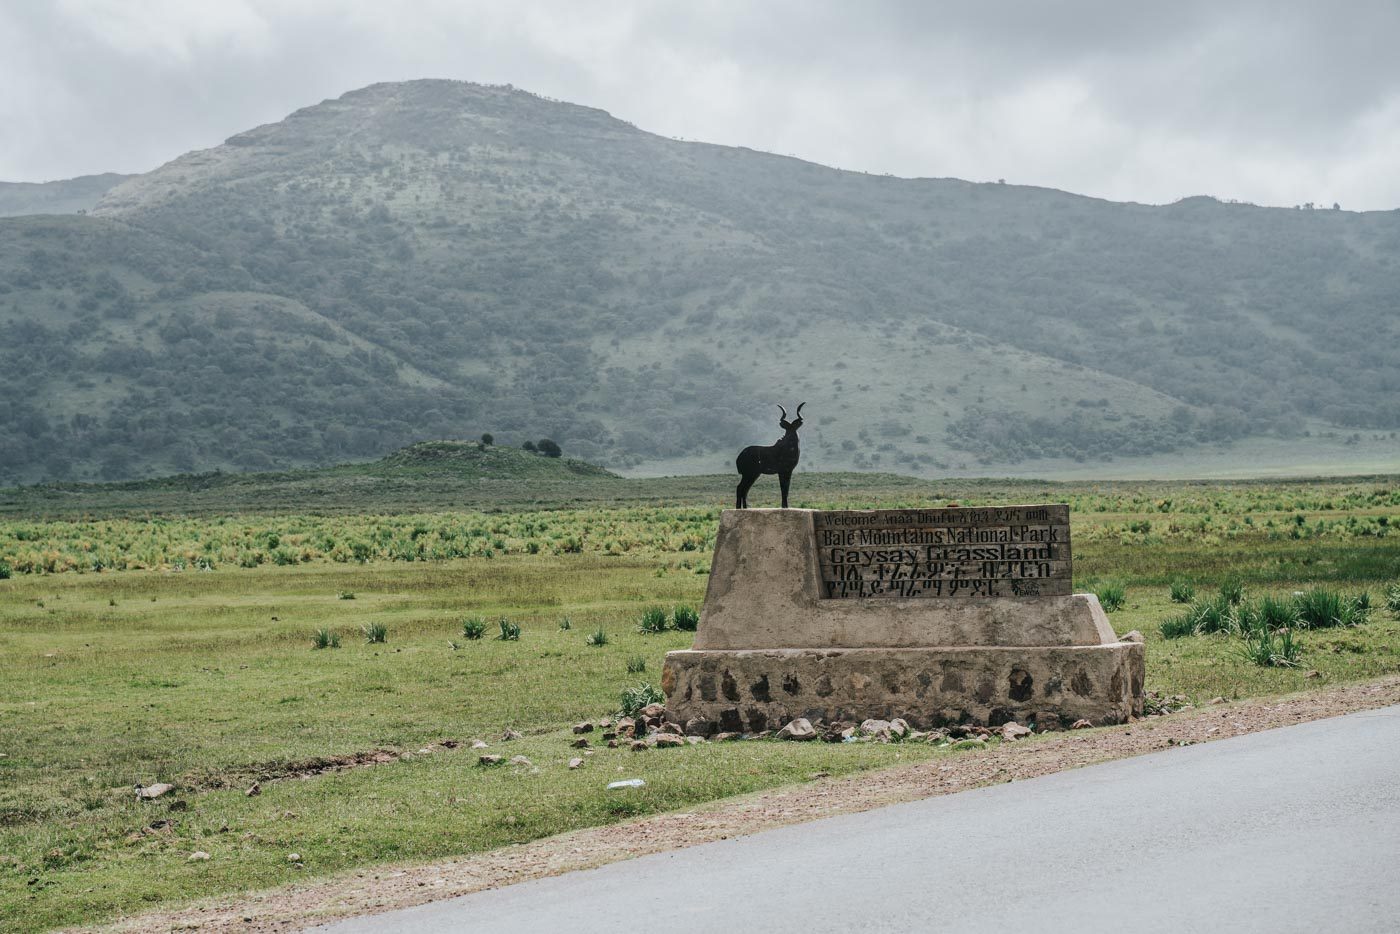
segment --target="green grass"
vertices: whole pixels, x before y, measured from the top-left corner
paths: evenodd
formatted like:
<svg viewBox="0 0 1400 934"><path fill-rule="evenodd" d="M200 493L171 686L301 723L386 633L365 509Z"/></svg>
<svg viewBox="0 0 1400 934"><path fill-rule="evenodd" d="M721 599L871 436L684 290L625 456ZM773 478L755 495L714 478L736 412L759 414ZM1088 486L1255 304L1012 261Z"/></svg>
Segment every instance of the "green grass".
<svg viewBox="0 0 1400 934"><path fill-rule="evenodd" d="M1105 611L1111 613L1120 610L1126 602L1126 589L1121 583L1115 582L1102 584L1095 588L1095 593Z"/></svg>
<svg viewBox="0 0 1400 934"><path fill-rule="evenodd" d="M570 724L616 711L641 677L657 677L666 651L692 644L685 631L637 632L644 609L656 606L670 622L702 600L717 510L710 505L632 505L539 511L327 517L298 516L0 521L0 554L135 555L147 570L53 573L22 570L0 584L0 893L0 926L24 930L87 922L192 898L243 890L389 860L424 859L475 851L798 780L818 771L841 774L936 754L922 745L743 743L635 753L600 750L577 772L566 770ZM1038 486L986 483L964 500L1065 499L1073 505L1076 570L1080 581L1119 581L1127 593L1112 625L1147 633L1148 689L1195 699L1271 695L1400 671L1400 621L1379 612L1354 625L1314 630L1289 626L1300 667L1255 664L1230 620L1244 614L1278 647L1294 591L1333 590L1354 608L1362 590L1382 592L1400 578L1400 538L1388 532L1400 506L1389 483ZM365 563L322 556L284 566L216 560L211 571L196 571L198 558L245 539L296 551L321 549L320 535L373 546ZM526 735L506 748L532 758L540 772L472 769L466 746L419 756L415 750L442 739L495 741L508 726ZM1182 579L1208 595L1218 631L1165 638L1158 625L1183 611L1168 589ZM298 781L265 780L292 768L380 748L410 753L406 760ZM393 632L387 644L348 639L338 651L315 651L307 633L353 633L373 624ZM395 558L393 549L422 546L427 556L459 534L491 546L468 557ZM504 619L520 627L520 640L477 639L457 647L467 621ZM138 805L130 788L159 780L179 785L171 799ZM623 799L602 789L607 779L645 777L644 793ZM1216 593L1232 577L1248 592L1237 607ZM162 817L176 821L171 832L127 839ZM582 548L524 548L557 536ZM211 863L185 863L196 848L215 855ZM581 633L608 632L605 644L589 646ZM302 871L286 865L292 849L306 857ZM265 779L258 798L241 793L257 778Z"/></svg>
<svg viewBox="0 0 1400 934"><path fill-rule="evenodd" d="M640 619L639 632L657 634L667 631L671 626L669 615L664 608L657 606L646 607L642 612Z"/></svg>
<svg viewBox="0 0 1400 934"><path fill-rule="evenodd" d="M323 627L315 631L312 638L312 647L316 649L337 648L341 648L341 637L339 633L326 627Z"/></svg>

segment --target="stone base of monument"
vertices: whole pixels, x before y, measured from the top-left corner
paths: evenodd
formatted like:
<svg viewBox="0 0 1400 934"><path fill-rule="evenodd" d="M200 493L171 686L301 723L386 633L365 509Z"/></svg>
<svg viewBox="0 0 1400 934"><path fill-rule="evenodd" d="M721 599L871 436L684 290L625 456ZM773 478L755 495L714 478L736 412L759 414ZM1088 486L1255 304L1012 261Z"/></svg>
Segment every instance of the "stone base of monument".
<svg viewBox="0 0 1400 934"><path fill-rule="evenodd" d="M1016 595L1002 595L1002 581L980 577L973 597L972 573L1005 571L1004 563L986 564L989 545L980 545L966 569L956 559L959 546L936 541L951 527L953 536L1053 538L1041 550L1046 560L1016 563L1014 570L1045 574L1045 590L1068 586L1068 511L1063 506L982 510L973 517L963 510L815 513L805 510L726 510L722 515L708 589L693 649L667 653L662 681L670 720L694 723L694 731L761 732L799 717L830 722L901 717L920 729L964 723L993 726L1013 720L1046 728L1066 727L1081 719L1097 724L1119 723L1142 713L1144 646L1118 640L1093 594L1030 594L1029 578L1015 578ZM849 547L829 529L845 520L856 524ZM832 556L849 557L858 571L832 574ZM984 515L994 531L965 528ZM1017 549L1017 562L1028 548L1002 543L1001 556ZM922 544L886 546L897 537ZM938 594L929 594L929 580L939 580ZM1042 520L1042 509L1062 510ZM843 588L855 598L837 598Z"/></svg>

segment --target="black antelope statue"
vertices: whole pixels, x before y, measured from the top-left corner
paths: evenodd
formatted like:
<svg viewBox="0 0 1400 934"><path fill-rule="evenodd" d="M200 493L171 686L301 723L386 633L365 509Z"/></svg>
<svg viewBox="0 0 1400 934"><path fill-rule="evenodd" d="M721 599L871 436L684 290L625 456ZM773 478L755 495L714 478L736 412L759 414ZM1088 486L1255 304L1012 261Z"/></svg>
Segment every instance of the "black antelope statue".
<svg viewBox="0 0 1400 934"><path fill-rule="evenodd" d="M742 450L736 460L736 466L741 476L736 495L736 509L748 509L747 492L760 475L778 474L781 491L782 508L788 508L788 498L791 476L799 461L800 456L798 430L803 424L801 413L804 403L800 403L796 410L796 416L792 421L788 421L786 409L781 404L777 405L782 413L779 424L786 434L774 444L769 446L751 446Z"/></svg>

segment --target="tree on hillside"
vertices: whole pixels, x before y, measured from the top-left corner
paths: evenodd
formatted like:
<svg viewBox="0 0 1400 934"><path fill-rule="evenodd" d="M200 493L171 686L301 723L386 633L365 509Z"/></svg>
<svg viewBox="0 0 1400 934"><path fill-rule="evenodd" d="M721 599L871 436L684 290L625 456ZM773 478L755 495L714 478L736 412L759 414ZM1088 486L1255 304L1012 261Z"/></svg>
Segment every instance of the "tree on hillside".
<svg viewBox="0 0 1400 934"><path fill-rule="evenodd" d="M538 451L534 442L527 440L521 446L523 450L534 453Z"/></svg>
<svg viewBox="0 0 1400 934"><path fill-rule="evenodd" d="M557 443L550 439L544 438L536 442L536 448L539 453L547 457L556 458L562 456L562 449Z"/></svg>
<svg viewBox="0 0 1400 934"><path fill-rule="evenodd" d="M481 444L488 446L494 445L494 436L488 432L482 434L480 438Z"/></svg>

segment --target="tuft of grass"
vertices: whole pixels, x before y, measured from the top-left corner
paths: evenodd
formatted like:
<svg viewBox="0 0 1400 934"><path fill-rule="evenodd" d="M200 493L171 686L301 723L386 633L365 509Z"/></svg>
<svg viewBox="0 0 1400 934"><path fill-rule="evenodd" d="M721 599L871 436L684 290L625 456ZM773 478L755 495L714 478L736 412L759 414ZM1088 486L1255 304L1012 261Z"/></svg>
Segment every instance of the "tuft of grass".
<svg viewBox="0 0 1400 934"><path fill-rule="evenodd" d="M1170 588L1170 599L1175 603L1179 603L1188 604L1193 602L1195 598L1195 588L1190 582L1182 580L1176 580L1171 583Z"/></svg>
<svg viewBox="0 0 1400 934"><path fill-rule="evenodd" d="M659 689L647 682L642 682L637 685L625 688L621 693L621 711L624 716L633 716L641 709L653 703L664 703L664 695Z"/></svg>
<svg viewBox="0 0 1400 934"><path fill-rule="evenodd" d="M1204 634L1233 632L1237 629L1233 605L1224 593L1213 599L1194 604L1192 610L1196 617L1196 631Z"/></svg>
<svg viewBox="0 0 1400 934"><path fill-rule="evenodd" d="M1293 668L1300 667L1301 646L1294 636L1292 629L1281 629L1276 632L1261 628L1245 634L1244 642L1239 652L1245 659L1261 667L1278 667Z"/></svg>
<svg viewBox="0 0 1400 934"><path fill-rule="evenodd" d="M669 616L664 608L657 606L651 606L643 610L639 631L652 634L664 633L669 627Z"/></svg>
<svg viewBox="0 0 1400 934"><path fill-rule="evenodd" d="M1122 608L1126 602L1126 588L1119 582L1109 582L1099 586L1095 591L1101 605L1106 612L1114 612Z"/></svg>
<svg viewBox="0 0 1400 934"><path fill-rule="evenodd" d="M585 637L585 644L592 647L601 647L607 645L610 641L605 631L600 626Z"/></svg>
<svg viewBox="0 0 1400 934"><path fill-rule="evenodd" d="M11 578L13 570L10 564L0 560L0 580L6 580Z"/></svg>
<svg viewBox="0 0 1400 934"><path fill-rule="evenodd" d="M386 643L388 630L384 624L376 622L372 622L366 624L361 627L361 631L366 638L366 642L371 644L380 643Z"/></svg>
<svg viewBox="0 0 1400 934"><path fill-rule="evenodd" d="M674 630L693 632L698 628L699 614L692 606L682 604L675 607L672 613L672 622Z"/></svg>
<svg viewBox="0 0 1400 934"><path fill-rule="evenodd" d="M1219 594L1220 598L1232 606L1239 605L1244 598L1244 583L1239 577L1229 577L1221 584Z"/></svg>
<svg viewBox="0 0 1400 934"><path fill-rule="evenodd" d="M357 598L353 591L340 591L338 595L338 599L343 600L353 600Z"/></svg>
<svg viewBox="0 0 1400 934"><path fill-rule="evenodd" d="M486 624L484 620L478 617L471 617L462 621L462 634L465 639L472 640L479 640L483 637L486 630Z"/></svg>
<svg viewBox="0 0 1400 934"><path fill-rule="evenodd" d="M1259 627L1269 631L1291 630L1299 625L1299 608L1293 599L1282 598L1266 595L1257 602L1257 614Z"/></svg>
<svg viewBox="0 0 1400 934"><path fill-rule="evenodd" d="M572 628L572 622L570 617L566 616L560 620L558 627L559 631L570 631Z"/></svg>
<svg viewBox="0 0 1400 934"><path fill-rule="evenodd" d="M312 642L313 649L341 648L341 637L339 633L328 628L320 628L313 633Z"/></svg>
<svg viewBox="0 0 1400 934"><path fill-rule="evenodd" d="M1198 621L1196 613L1192 610L1187 611L1165 620L1159 626L1159 630L1164 639L1175 639L1198 634L1197 625Z"/></svg>
<svg viewBox="0 0 1400 934"><path fill-rule="evenodd" d="M1390 584L1386 591L1386 596L1385 600L1387 609L1394 615L1400 616L1400 583ZM0 568L0 578L3 578L3 568Z"/></svg>
<svg viewBox="0 0 1400 934"><path fill-rule="evenodd" d="M1310 629L1358 626L1368 621L1372 608L1372 604L1369 592L1365 591L1351 597L1331 588L1316 587L1295 596L1300 623Z"/></svg>
<svg viewBox="0 0 1400 934"><path fill-rule="evenodd" d="M521 633L521 628L519 624L515 623L506 617L501 617L498 621L499 630L498 641L519 641Z"/></svg>
<svg viewBox="0 0 1400 934"><path fill-rule="evenodd" d="M626 665L627 674L638 674L646 672L646 661L644 657L637 655L628 658Z"/></svg>

